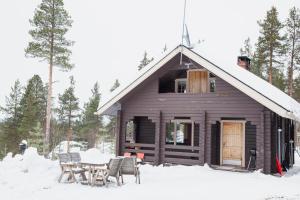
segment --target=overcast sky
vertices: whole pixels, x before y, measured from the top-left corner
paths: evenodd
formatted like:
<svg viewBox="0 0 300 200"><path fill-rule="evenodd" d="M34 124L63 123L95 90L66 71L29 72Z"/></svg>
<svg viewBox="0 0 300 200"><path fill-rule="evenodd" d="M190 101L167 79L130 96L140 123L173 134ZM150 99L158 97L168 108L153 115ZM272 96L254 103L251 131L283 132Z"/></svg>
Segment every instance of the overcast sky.
<svg viewBox="0 0 300 200"><path fill-rule="evenodd" d="M120 82L124 84L133 77L145 50L151 55L158 56L166 43L169 51L180 44L181 39L183 8L184 0L83 0L65 0L65 6L74 21L73 26L68 34L68 38L74 40L72 61L75 65L74 69L67 73L54 70L54 80L58 82L54 86L54 94L56 98L58 93L62 93L68 85L68 77L73 74L76 81L76 95L81 99L81 104L87 101L91 94L90 90L95 82L98 80L104 99L115 79L119 78ZM200 39L205 41L198 47L199 53L219 66L226 65L235 66L240 47L248 36L254 44L258 36L259 32L257 20L263 19L267 12L273 5L277 7L281 21L287 17L289 9L294 6L300 8L300 0L204 0L187 0L187 14L186 21L192 42L195 42ZM30 39L28 32L30 25L28 21L33 15L35 9L42 0L0 0L0 53L1 57L0 68L0 105L5 104L5 98L9 93L11 87L16 79L20 79L23 85L35 74L39 74L45 83L47 81L48 67L47 63L40 63L37 59L25 58L24 51Z"/></svg>

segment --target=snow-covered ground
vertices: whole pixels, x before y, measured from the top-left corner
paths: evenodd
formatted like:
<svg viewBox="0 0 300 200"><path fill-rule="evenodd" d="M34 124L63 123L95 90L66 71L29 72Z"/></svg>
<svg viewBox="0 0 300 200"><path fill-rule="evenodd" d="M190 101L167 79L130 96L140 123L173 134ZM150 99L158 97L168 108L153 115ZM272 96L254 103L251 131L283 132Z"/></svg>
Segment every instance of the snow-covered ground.
<svg viewBox="0 0 300 200"><path fill-rule="evenodd" d="M300 199L300 161L298 157L294 168L281 178L263 174L259 172L248 173L244 173L221 171L211 169L207 166L202 167L198 166L174 166L168 167L145 165L141 166L141 185L135 184L135 179L131 176L125 176L125 184L120 187L113 183L107 188L99 186L95 187L73 183L74 184L58 183L57 181L60 171L58 162L45 159L37 154L34 148L29 148L23 156L18 155L13 158L10 154L0 162L0 199L7 200L63 200L70 199L75 200L98 199L141 199L146 200L151 199L185 199L189 198L200 199L228 199L232 200L237 199L247 199L251 200L260 199L279 200L294 199ZM92 162L107 162L112 155L102 154L98 149L91 149L81 153L83 161Z"/></svg>

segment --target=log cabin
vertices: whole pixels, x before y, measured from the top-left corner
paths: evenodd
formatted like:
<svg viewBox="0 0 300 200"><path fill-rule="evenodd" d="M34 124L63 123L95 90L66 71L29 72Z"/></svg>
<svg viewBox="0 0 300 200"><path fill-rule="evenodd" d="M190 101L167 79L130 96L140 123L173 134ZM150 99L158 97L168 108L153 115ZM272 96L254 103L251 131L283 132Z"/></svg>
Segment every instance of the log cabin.
<svg viewBox="0 0 300 200"><path fill-rule="evenodd" d="M111 98L101 104L97 114L102 115L111 115L116 116L116 155L122 155L126 152L136 153L142 151L145 155L145 161L150 162L156 165L163 164L202 165L206 163L211 166L229 166L235 169L249 170L254 169L262 169L265 174L276 173L276 159L281 163L284 169L290 169L294 163L294 148L295 128L300 118L300 104L295 100L263 79L250 72L250 58L243 56L238 57L236 66L218 66L201 56L196 52L180 44L161 59L141 71L139 76L129 84L124 86L112 94Z"/></svg>

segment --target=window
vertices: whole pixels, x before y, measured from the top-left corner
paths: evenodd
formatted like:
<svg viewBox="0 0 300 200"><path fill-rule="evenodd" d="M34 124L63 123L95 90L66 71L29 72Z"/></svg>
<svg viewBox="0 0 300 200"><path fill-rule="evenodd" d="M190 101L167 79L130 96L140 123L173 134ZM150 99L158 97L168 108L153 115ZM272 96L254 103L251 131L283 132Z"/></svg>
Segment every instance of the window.
<svg viewBox="0 0 300 200"><path fill-rule="evenodd" d="M135 143L135 124L133 120L132 120L128 122L127 121L126 128L126 136L125 138L126 142L131 143Z"/></svg>
<svg viewBox="0 0 300 200"><path fill-rule="evenodd" d="M209 82L210 92L215 92L216 87L215 76L214 74L210 73L209 74Z"/></svg>
<svg viewBox="0 0 300 200"><path fill-rule="evenodd" d="M178 93L186 93L186 79L176 79L175 82L175 92Z"/></svg>
<svg viewBox="0 0 300 200"><path fill-rule="evenodd" d="M183 145L187 145L189 146L194 144L194 124L191 120L183 119L175 119L177 120L172 120L170 124L169 122L167 125L166 136L166 144Z"/></svg>
<svg viewBox="0 0 300 200"><path fill-rule="evenodd" d="M126 129L125 142L128 143L137 143L150 144L154 144L155 142L155 123L154 123L149 119L145 116L135 116L134 119L126 123Z"/></svg>

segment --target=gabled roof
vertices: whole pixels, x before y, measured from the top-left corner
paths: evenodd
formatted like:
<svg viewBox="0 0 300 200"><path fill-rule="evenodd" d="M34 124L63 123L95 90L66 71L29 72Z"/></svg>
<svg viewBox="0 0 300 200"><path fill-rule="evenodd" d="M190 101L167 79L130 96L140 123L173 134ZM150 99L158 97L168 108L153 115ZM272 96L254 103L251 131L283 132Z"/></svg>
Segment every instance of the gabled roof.
<svg viewBox="0 0 300 200"><path fill-rule="evenodd" d="M217 76L230 84L239 90L274 112L283 117L300 121L300 104L295 100L271 84L252 73L240 67L234 66L224 66L220 67L214 64L201 56L195 52L185 47L180 45L173 50L167 55L156 63L151 66L147 66L134 81L112 94L111 98L110 98L102 104L100 106L97 114L105 114L105 112L117 103L123 97L131 91L141 83L162 67L179 53L182 52L186 56L205 68Z"/></svg>

